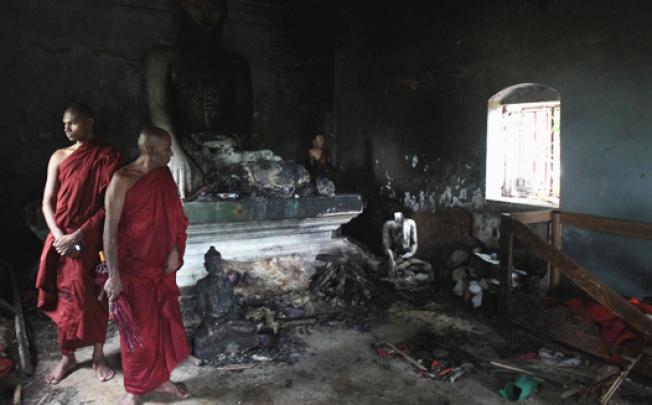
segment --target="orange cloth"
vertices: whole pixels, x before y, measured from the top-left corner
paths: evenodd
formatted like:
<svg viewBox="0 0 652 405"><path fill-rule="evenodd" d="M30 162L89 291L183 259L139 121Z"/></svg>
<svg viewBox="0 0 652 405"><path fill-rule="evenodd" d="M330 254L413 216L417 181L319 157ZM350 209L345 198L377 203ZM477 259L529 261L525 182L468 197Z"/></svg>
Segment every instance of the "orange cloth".
<svg viewBox="0 0 652 405"><path fill-rule="evenodd" d="M76 348L106 341L107 315L106 303L98 303L99 288L94 282L94 271L99 261L98 253L101 248L101 239L104 215L104 194L110 180L120 161L120 155L113 147L92 141L82 145L63 161L58 168L59 189L57 193L55 219L58 227L66 234L82 229L83 237L81 256L75 259L59 255L53 246L54 238L51 233L47 236L40 260L36 283L38 290L38 299L37 306L57 324L62 352L73 352Z"/></svg>
<svg viewBox="0 0 652 405"><path fill-rule="evenodd" d="M176 245L182 258L185 249L187 221L181 204L176 185L168 168L164 167L150 172L140 179L127 193L118 231L118 252L121 278L125 295L132 309L137 332L142 340L142 347L136 348L134 352L129 352L126 342L121 339L121 350L125 390L133 394L142 395L156 388L168 380L173 369L190 354L178 302L179 290L176 284L176 274L164 274L168 254Z"/></svg>

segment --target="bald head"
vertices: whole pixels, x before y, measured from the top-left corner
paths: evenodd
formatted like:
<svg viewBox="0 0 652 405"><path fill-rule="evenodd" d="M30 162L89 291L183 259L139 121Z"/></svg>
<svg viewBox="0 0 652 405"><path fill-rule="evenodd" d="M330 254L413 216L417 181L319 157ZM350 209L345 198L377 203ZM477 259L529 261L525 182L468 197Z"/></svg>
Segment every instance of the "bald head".
<svg viewBox="0 0 652 405"><path fill-rule="evenodd" d="M151 162L156 166L162 166L167 165L172 155L171 146L171 136L164 130L157 127L146 127L141 132L138 139L138 145L141 156L148 156Z"/></svg>
<svg viewBox="0 0 652 405"><path fill-rule="evenodd" d="M138 139L138 146L141 153L147 154L150 149L161 144L170 143L171 139L170 135L164 130L160 128L156 127L145 127L141 132Z"/></svg>

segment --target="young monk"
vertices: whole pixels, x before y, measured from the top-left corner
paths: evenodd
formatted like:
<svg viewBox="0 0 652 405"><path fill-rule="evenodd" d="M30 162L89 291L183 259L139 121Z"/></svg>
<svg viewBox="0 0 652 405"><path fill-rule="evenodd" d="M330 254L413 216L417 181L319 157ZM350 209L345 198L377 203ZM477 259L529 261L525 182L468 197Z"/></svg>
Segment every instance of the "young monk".
<svg viewBox="0 0 652 405"><path fill-rule="evenodd" d="M108 316L106 302L97 301L101 288L94 283L94 271L99 261L98 253L100 249L104 214L104 193L120 160L119 154L113 147L100 143L94 136L92 110L86 104L76 103L65 110L63 117L64 132L73 145L54 152L49 161L42 208L46 223L50 231L42 251L36 283L38 290L38 307L56 323L61 353L61 358L46 375L45 382L49 384L58 384L76 365L75 350L80 347L94 345L92 365L99 381L107 381L114 377L114 371L107 365L103 352L103 346L106 336Z"/></svg>

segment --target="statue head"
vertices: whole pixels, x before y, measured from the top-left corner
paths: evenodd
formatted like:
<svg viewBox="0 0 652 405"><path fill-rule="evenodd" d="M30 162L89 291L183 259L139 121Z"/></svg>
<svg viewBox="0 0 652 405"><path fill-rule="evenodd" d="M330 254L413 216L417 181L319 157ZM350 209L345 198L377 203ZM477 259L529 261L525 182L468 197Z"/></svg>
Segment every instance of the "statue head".
<svg viewBox="0 0 652 405"><path fill-rule="evenodd" d="M326 143L326 139L324 135L322 134L318 134L314 137L313 142L313 147L316 148L322 148L324 147Z"/></svg>
<svg viewBox="0 0 652 405"><path fill-rule="evenodd" d="M402 224L404 220L404 216L402 212L394 212L393 217L394 215L394 221L398 224Z"/></svg>
<svg viewBox="0 0 652 405"><path fill-rule="evenodd" d="M227 13L227 0L179 0L181 8L183 11L195 25L204 31L210 32L221 28L226 19Z"/></svg>
<svg viewBox="0 0 652 405"><path fill-rule="evenodd" d="M221 273L222 269L222 260L220 252L216 250L214 246L210 246L209 250L207 252L204 257L205 260L204 265L207 271L211 275L217 275Z"/></svg>

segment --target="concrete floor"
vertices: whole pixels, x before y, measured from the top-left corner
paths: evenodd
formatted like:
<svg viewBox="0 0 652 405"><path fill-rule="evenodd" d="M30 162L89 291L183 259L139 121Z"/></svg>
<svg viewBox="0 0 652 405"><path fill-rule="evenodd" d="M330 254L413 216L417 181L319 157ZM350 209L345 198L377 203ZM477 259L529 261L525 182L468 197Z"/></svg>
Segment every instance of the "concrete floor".
<svg viewBox="0 0 652 405"><path fill-rule="evenodd" d="M190 399L175 402L181 404L249 404L253 405L292 404L493 404L509 403L498 396L498 389L513 378L512 374L499 373L493 376L477 372L464 376L454 384L434 381L418 376L412 367L398 358L379 358L371 347L377 336L391 342L400 341L425 328L437 332L455 330L476 335L488 343L497 338L490 326L473 319L464 319L435 304L426 310L397 302L369 331L362 331L339 324L315 326L306 334L298 335L307 343L307 349L294 364L262 363L254 368L237 371L224 371L208 366L194 366L188 363L183 364L173 373L173 380L185 382L193 394ZM25 404L114 404L123 396L117 339L114 335L108 341L106 348L110 363L118 368L118 374L114 380L102 383L96 380L90 366L91 349L81 350L77 356L82 365L57 386L49 387L42 383L43 374L55 359L53 354L39 363L36 376L25 386ZM544 386L532 397L522 402L532 405L566 403L559 399L559 392ZM174 401L157 393L146 397L146 404L166 404ZM484 355L497 358L489 345L484 350ZM611 404L635 403L622 401L617 398Z"/></svg>

